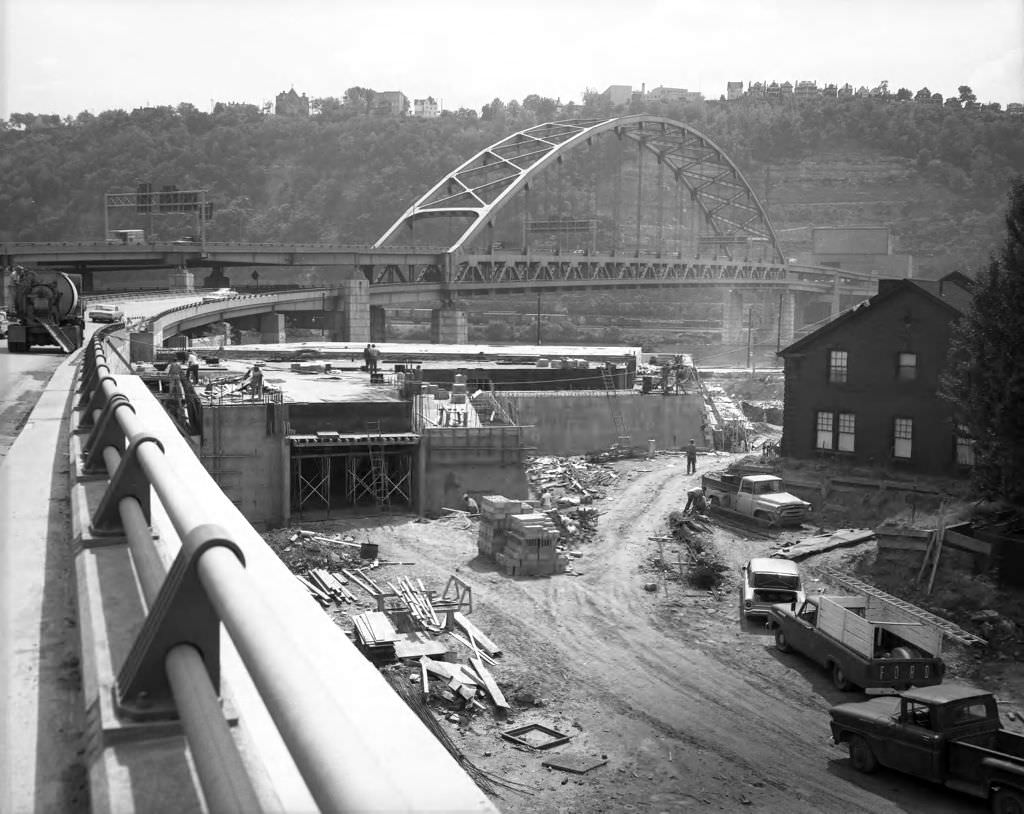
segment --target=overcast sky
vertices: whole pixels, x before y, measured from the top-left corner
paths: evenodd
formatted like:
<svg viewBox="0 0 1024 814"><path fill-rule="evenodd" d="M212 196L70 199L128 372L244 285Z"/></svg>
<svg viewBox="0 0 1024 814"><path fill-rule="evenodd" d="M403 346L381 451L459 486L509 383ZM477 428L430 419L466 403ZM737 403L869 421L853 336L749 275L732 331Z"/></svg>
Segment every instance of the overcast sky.
<svg viewBox="0 0 1024 814"><path fill-rule="evenodd" d="M2 62L0 119L14 112L71 114L187 102L209 111L214 100L261 103L292 87L312 97L341 96L350 85L402 91L411 99L434 95L446 109L479 108L495 97L520 100L530 93L579 101L585 88L603 90L610 84L683 87L717 99L728 81L812 80L873 86L887 79L892 90L904 87L956 95L959 84L970 84L980 101L1024 101L1024 0L610 0L294 0L0 0Z"/></svg>

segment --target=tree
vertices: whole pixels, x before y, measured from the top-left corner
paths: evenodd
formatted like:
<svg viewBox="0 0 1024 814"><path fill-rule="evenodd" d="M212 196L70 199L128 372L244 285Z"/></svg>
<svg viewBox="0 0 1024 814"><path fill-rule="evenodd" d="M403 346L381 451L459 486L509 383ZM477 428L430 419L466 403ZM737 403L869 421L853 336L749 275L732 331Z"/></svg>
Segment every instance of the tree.
<svg viewBox="0 0 1024 814"><path fill-rule="evenodd" d="M897 101L908 101L914 98L912 93L908 88L902 87L898 89L895 97Z"/></svg>
<svg viewBox="0 0 1024 814"><path fill-rule="evenodd" d="M950 108L961 109L961 103L959 99L955 97L949 97L944 101L944 106Z"/></svg>
<svg viewBox="0 0 1024 814"><path fill-rule="evenodd" d="M958 87L958 101L963 104L976 102L977 98L970 87L966 85L962 85Z"/></svg>
<svg viewBox="0 0 1024 814"><path fill-rule="evenodd" d="M931 99L931 91L925 86L918 91L914 96L914 100L918 102L929 102Z"/></svg>
<svg viewBox="0 0 1024 814"><path fill-rule="evenodd" d="M375 99L377 92L372 89L355 86L346 90L343 97L343 104L352 106L357 112L366 113L370 112L373 108Z"/></svg>
<svg viewBox="0 0 1024 814"><path fill-rule="evenodd" d="M1016 505L1024 504L1024 317L1024 177L1018 176L1012 183L1006 217L1007 237L1000 253L992 256L986 273L974 282L972 304L966 315L954 327L947 370L939 392L953 403L957 422L965 425L975 443L974 487L981 495L1005 500Z"/></svg>

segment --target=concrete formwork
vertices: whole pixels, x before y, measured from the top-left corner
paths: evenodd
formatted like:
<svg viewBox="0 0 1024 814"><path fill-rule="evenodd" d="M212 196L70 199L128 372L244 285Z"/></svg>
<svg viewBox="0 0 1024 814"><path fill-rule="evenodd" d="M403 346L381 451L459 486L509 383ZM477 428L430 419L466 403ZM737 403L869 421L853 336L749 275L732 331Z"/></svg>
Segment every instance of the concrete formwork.
<svg viewBox="0 0 1024 814"><path fill-rule="evenodd" d="M490 427L451 429L430 428L422 430L418 482L418 508L421 513L439 511L442 507L459 508L463 506L462 495L468 493L476 497L483 494L500 494L510 498L523 499L529 495L523 460L528 451L523 448L524 428L515 426L494 426Z"/></svg>
<svg viewBox="0 0 1024 814"><path fill-rule="evenodd" d="M616 441L617 434L613 420L610 399L614 399L621 412L626 431L635 446L646 446L649 440L654 440L659 449L684 447L690 438L703 439L704 403L699 394L665 396L658 394L641 395L629 392L609 396L601 392L519 391L495 393L496 397L518 424L523 426L525 444L536 448L538 454L557 455L577 455L607 447Z"/></svg>

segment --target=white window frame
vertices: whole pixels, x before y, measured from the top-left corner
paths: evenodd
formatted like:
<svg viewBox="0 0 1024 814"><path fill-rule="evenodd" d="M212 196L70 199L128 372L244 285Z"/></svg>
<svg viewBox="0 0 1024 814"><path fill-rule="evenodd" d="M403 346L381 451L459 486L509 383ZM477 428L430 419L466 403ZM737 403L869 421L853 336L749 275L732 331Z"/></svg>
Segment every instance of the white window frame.
<svg viewBox="0 0 1024 814"><path fill-rule="evenodd" d="M856 417L854 413L844 413L840 412L837 417L837 450L841 452L855 452Z"/></svg>
<svg viewBox="0 0 1024 814"><path fill-rule="evenodd" d="M846 383L848 380L849 370L848 366L849 362L849 355L847 351L843 350L830 350L828 358L828 381L831 383ZM841 360L842 364L838 364Z"/></svg>
<svg viewBox="0 0 1024 814"><path fill-rule="evenodd" d="M829 411L816 411L816 439L815 446L816 450L833 451L833 441L834 419L833 413ZM827 423L827 427L823 426Z"/></svg>
<svg viewBox="0 0 1024 814"><path fill-rule="evenodd" d="M901 381L915 381L917 378L917 354L910 352L899 352L897 359L897 378Z"/></svg>
<svg viewBox="0 0 1024 814"><path fill-rule="evenodd" d="M905 417L895 417L893 421L893 457L899 459L908 460L912 458L913 436L913 419Z"/></svg>
<svg viewBox="0 0 1024 814"><path fill-rule="evenodd" d="M967 425L963 424L958 424L956 434L956 463L961 466L975 466L975 439L971 437Z"/></svg>

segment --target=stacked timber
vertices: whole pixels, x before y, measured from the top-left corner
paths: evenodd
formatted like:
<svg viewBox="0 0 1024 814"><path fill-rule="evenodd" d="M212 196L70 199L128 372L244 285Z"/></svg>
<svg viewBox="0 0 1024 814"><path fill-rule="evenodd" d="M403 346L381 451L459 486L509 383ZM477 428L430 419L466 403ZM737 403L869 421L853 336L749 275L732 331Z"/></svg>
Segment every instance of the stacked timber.
<svg viewBox="0 0 1024 814"><path fill-rule="evenodd" d="M395 661L395 643L399 638L386 613L371 611L353 615L353 621L358 645L372 662L377 666Z"/></svg>
<svg viewBox="0 0 1024 814"><path fill-rule="evenodd" d="M566 572L568 558L555 551L559 536L559 529L546 514L540 513L512 515L509 519L509 526L506 533L506 541L503 551L493 556L496 562L508 576L540 576Z"/></svg>
<svg viewBox="0 0 1024 814"><path fill-rule="evenodd" d="M492 558L504 551L510 517L523 511L521 501L507 498L500 495L481 496L479 500L480 514L480 524L478 534L478 550L481 555Z"/></svg>

